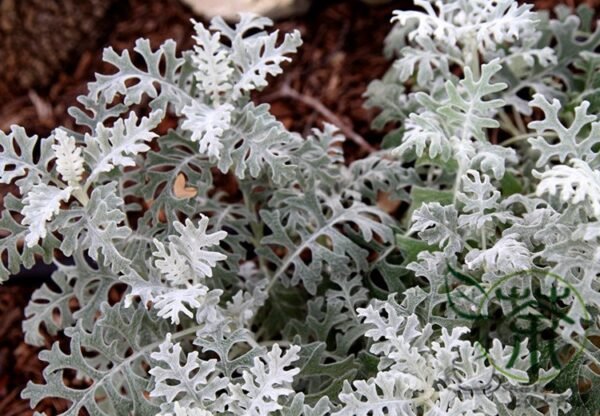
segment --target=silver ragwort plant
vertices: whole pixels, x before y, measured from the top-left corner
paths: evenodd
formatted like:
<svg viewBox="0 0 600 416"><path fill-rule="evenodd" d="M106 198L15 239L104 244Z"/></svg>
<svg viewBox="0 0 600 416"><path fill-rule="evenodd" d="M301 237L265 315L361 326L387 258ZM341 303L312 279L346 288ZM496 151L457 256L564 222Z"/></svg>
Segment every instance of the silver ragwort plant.
<svg viewBox="0 0 600 416"><path fill-rule="evenodd" d="M23 325L27 343L41 347L48 335L64 334L70 342L66 351L57 342L39 355L47 364L43 384L30 383L22 394L33 406L51 396L71 402L64 415L206 416L211 415L465 415L594 415L600 412L599 329L600 291L600 31L591 10L583 7L574 16L559 8L554 19L514 0L414 0L420 10L396 11L385 52L396 59L385 77L369 85L366 106L381 109L373 127L394 126L377 152L347 165L342 150L343 138L331 124L307 137L289 131L269 113L269 105L254 103L251 93L264 88L301 44L300 33L268 33L269 19L243 13L233 27L216 17L208 28L195 22L194 48L179 54L172 40L152 51L148 40L137 41L133 56L107 49L103 58L116 68L112 75L99 75L71 113L83 134L60 127L48 138L29 137L21 126L0 134L0 183L18 186L18 195L6 195L0 225L7 234L0 242L0 278L5 279L41 259L56 266L51 283L34 292ZM521 334L518 320L535 318L536 331ZM378 203L383 195L401 207L391 213ZM120 302L109 304L109 292L124 293ZM74 372L79 386L71 386L65 372ZM165 119L176 120L175 128L167 129ZM582 379L590 381L588 390L579 388Z"/></svg>

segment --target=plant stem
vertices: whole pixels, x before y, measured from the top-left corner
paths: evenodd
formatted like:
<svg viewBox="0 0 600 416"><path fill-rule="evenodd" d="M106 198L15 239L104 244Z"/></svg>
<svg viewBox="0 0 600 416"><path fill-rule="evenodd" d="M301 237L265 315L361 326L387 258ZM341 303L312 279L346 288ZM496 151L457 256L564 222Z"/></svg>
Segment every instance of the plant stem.
<svg viewBox="0 0 600 416"><path fill-rule="evenodd" d="M277 344L281 347L285 348L289 348L292 345L290 341L284 340L267 340L259 343L260 346L271 347Z"/></svg>
<svg viewBox="0 0 600 416"><path fill-rule="evenodd" d="M487 234L485 228L485 223L481 230L481 246L482 250L487 250Z"/></svg>
<svg viewBox="0 0 600 416"><path fill-rule="evenodd" d="M88 205L89 199L88 195L79 187L78 187L73 190L72 194L84 207Z"/></svg>
<svg viewBox="0 0 600 416"><path fill-rule="evenodd" d="M520 141L523 140L533 137L537 136L549 138L557 137L556 133L552 132L545 132L547 133L540 134L530 133L520 134L512 137L500 143L500 145L505 147Z"/></svg>
<svg viewBox="0 0 600 416"><path fill-rule="evenodd" d="M504 130L509 132L515 136L521 135L525 133L525 132L518 129L510 118L505 112L501 110L498 114L502 122L501 123L501 128Z"/></svg>
<svg viewBox="0 0 600 416"><path fill-rule="evenodd" d="M331 123L338 127L341 132L360 147L360 148L369 153L373 153L377 150L361 136L343 122L339 117L326 107L318 100L313 97L300 93L285 83L278 92L269 97L270 98L278 97L289 98L299 101L319 113Z"/></svg>
<svg viewBox="0 0 600 416"><path fill-rule="evenodd" d="M255 220L251 222L250 226L252 233L252 243L255 249L259 248L263 237L263 231L260 222L258 214L255 208L252 203L251 198L250 191L246 185L241 182L239 187L242 193L244 204L246 208L253 216ZM270 273L263 257L258 255L259 269L264 273L265 277L270 277Z"/></svg>
<svg viewBox="0 0 600 416"><path fill-rule="evenodd" d="M513 107L512 112L517 126L520 131L524 131L525 132L528 130L522 117L520 113Z"/></svg>
<svg viewBox="0 0 600 416"><path fill-rule="evenodd" d="M471 37L470 42L470 46L467 50L469 51L470 56L466 57L472 59L467 59L470 65L469 66L472 72L475 79L478 79L480 76L480 66L479 55L478 42L475 37Z"/></svg>
<svg viewBox="0 0 600 416"><path fill-rule="evenodd" d="M453 196L453 200L452 202L454 206L456 203L457 198L457 194L459 190L462 178L464 171L464 167L460 166L459 162L459 167L456 176L455 182L452 189Z"/></svg>

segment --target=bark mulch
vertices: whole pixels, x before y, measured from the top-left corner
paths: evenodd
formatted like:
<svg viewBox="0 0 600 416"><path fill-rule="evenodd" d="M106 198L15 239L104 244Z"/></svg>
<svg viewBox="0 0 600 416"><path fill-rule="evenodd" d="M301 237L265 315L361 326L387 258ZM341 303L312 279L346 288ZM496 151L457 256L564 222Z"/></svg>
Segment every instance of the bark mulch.
<svg viewBox="0 0 600 416"><path fill-rule="evenodd" d="M317 1L307 16L280 21L276 25L283 33L298 28L305 42L299 53L287 67L285 74L259 95L256 99L272 103L272 112L290 129L304 133L326 121L337 124L349 138L346 150L354 159L377 145L383 133L371 131L369 125L375 114L363 108L363 94L370 81L383 75L389 65L382 53L384 39L390 28L389 20L394 9L405 7L412 1L398 0L386 5L369 7L357 1ZM0 407L0 416L32 415L28 403L20 399L20 394L28 380L42 382L41 374L44 364L36 358L39 349L28 346L23 341L21 326L23 311L34 289L48 280L49 267L42 267L14 278L0 288ZM75 55L74 61L66 63L62 72L44 75L53 81L49 86L5 98L0 105L0 129L6 131L12 123L25 126L30 134L47 135L58 125L75 128L66 111L69 107L77 104L76 97L85 93L87 83L93 80L96 72L107 72L112 69L101 61L102 45L95 45ZM102 26L106 32L97 34L98 42L119 50L132 48L138 37L148 37L154 47L171 37L183 48L191 47L192 26L189 21L194 15L176 0L130 0L128 7L121 7L115 11L113 21L104 22ZM59 414L67 409L65 402L58 400L45 400L37 409L49 415ZM538 6L548 7L557 0L538 0ZM566 0L566 4L572 6L580 2ZM0 187L0 196L8 190ZM53 340L48 339L47 348ZM598 4L599 0L589 0Z"/></svg>

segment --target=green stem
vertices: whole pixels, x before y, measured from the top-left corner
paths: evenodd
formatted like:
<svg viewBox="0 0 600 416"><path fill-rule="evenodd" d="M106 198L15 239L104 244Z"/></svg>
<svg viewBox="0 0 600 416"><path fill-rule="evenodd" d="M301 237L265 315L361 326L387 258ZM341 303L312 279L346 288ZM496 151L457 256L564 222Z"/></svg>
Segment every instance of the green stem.
<svg viewBox="0 0 600 416"><path fill-rule="evenodd" d="M505 147L515 143L529 138L538 136L543 137L550 138L557 137L557 134L553 132L545 132L547 133L538 134L532 133L528 133L516 135L500 143L500 145Z"/></svg>
<svg viewBox="0 0 600 416"><path fill-rule="evenodd" d="M508 115L503 111L499 111L499 113L498 114L501 120L501 128L506 131L510 132L514 136L525 134L525 132L518 129Z"/></svg>
<svg viewBox="0 0 600 416"><path fill-rule="evenodd" d="M468 48L470 55L469 65L475 79L478 79L480 76L480 66L479 55L478 44L477 40L473 36L470 43L470 48Z"/></svg>
<svg viewBox="0 0 600 416"><path fill-rule="evenodd" d="M520 113L513 106L512 110L513 116L515 120L517 127L520 131L526 132L528 130L522 117Z"/></svg>
<svg viewBox="0 0 600 416"><path fill-rule="evenodd" d="M275 345L276 344L284 348L288 348L292 345L290 341L284 340L266 340L259 343L260 346L271 347Z"/></svg>
<svg viewBox="0 0 600 416"><path fill-rule="evenodd" d="M250 226L252 233L252 244L255 250L261 246L261 241L264 235L262 225L261 227L259 215L256 211L255 206L252 204L250 188L246 183L240 183L239 185L246 209L253 215L254 219L251 223ZM262 256L257 255L258 259L259 268L267 279L269 279L269 283L266 289L267 296L268 296L275 280L272 275L265 260ZM258 315L258 311L254 313L248 328L252 328L256 322L256 318ZM255 335L255 339L258 340L262 334L263 328L260 328Z"/></svg>
<svg viewBox="0 0 600 416"><path fill-rule="evenodd" d="M453 199L452 204L455 205L456 203L457 198L457 194L459 190L463 174L464 174L464 167L460 166L460 163L459 166L456 176L455 182L452 189L453 197Z"/></svg>
<svg viewBox="0 0 600 416"><path fill-rule="evenodd" d="M106 382L110 382L113 376L117 374L124 367L125 367L139 358L147 354L164 342L164 338L154 342L143 347L129 356L124 360L113 367L110 370L103 374L101 378L95 381L94 385L86 390L79 400L79 403L83 403L87 400L92 400L91 395L95 394L96 390ZM176 332L171 335L171 341L173 342L178 339L193 334L205 324L197 325L187 329Z"/></svg>
<svg viewBox="0 0 600 416"><path fill-rule="evenodd" d="M481 246L482 250L487 250L487 234L485 229L485 225L484 225L481 230Z"/></svg>
<svg viewBox="0 0 600 416"><path fill-rule="evenodd" d="M255 249L259 248L263 237L263 230L260 224L260 220L257 212L251 201L250 189L246 184L240 183L240 189L242 193L244 204L247 210L253 215L254 219L250 225L252 233L252 243ZM258 255L259 268L268 278L270 275L268 268L263 257Z"/></svg>
<svg viewBox="0 0 600 416"><path fill-rule="evenodd" d="M72 195L85 207L89 203L89 199L88 195L84 192L82 188L78 187L73 190Z"/></svg>

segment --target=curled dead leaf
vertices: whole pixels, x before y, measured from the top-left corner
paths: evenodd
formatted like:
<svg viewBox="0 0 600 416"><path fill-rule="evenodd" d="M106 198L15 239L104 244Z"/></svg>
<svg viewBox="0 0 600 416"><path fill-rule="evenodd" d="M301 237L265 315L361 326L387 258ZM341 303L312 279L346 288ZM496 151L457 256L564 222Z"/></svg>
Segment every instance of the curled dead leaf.
<svg viewBox="0 0 600 416"><path fill-rule="evenodd" d="M175 182L173 186L173 194L178 198L185 199L192 198L196 196L198 192L196 188L192 187L186 187L186 178L184 174L180 173L176 178Z"/></svg>

